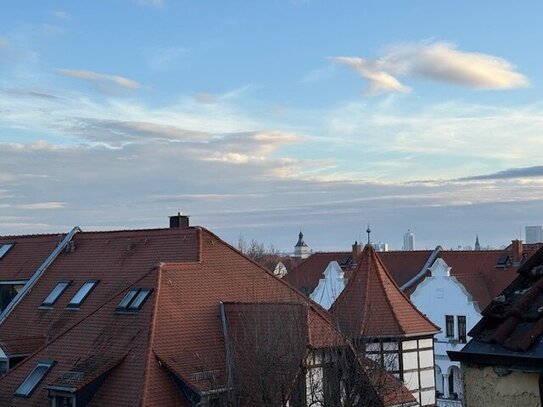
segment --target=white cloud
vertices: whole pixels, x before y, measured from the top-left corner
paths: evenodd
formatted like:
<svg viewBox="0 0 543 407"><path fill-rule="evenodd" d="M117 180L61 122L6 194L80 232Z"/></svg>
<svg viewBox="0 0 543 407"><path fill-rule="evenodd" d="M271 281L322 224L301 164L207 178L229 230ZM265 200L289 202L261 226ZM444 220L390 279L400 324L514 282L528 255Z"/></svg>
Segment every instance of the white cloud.
<svg viewBox="0 0 543 407"><path fill-rule="evenodd" d="M374 61L370 61L356 57L332 57L333 61L345 64L356 70L359 74L369 82L369 88L368 95L375 95L386 92L405 92L410 91L408 87L400 83L398 77L405 76L413 76L440 82L459 85L478 90L511 89L528 86L529 82L525 76L515 70L514 66L505 59L484 53L459 51L454 44L442 42L406 44L395 45L388 48L382 57Z"/></svg>
<svg viewBox="0 0 543 407"><path fill-rule="evenodd" d="M97 85L105 84L106 86L110 85L114 85L121 88L132 89L137 89L142 86L136 81L122 76L105 74L85 70L63 69L57 69L56 72L63 76L85 80Z"/></svg>
<svg viewBox="0 0 543 407"><path fill-rule="evenodd" d="M57 209L61 209L65 207L65 203L63 202L39 202L35 203L31 203L18 205L18 208L22 209L33 210L44 210Z"/></svg>
<svg viewBox="0 0 543 407"><path fill-rule="evenodd" d="M428 44L408 44L393 46L388 51L377 63L385 69L399 74L414 75L442 82L457 84L476 89L506 89L523 87L528 85L528 79L523 75L515 71L515 67L505 59L487 54L475 52L467 52L458 50L454 44L439 42Z"/></svg>
<svg viewBox="0 0 543 407"><path fill-rule="evenodd" d="M395 92L406 93L410 91L410 88L400 83L398 79L393 76L382 69L376 64L357 57L332 57L331 60L347 65L353 69L365 79L369 82L369 89L365 94L368 96L374 96L386 92Z"/></svg>

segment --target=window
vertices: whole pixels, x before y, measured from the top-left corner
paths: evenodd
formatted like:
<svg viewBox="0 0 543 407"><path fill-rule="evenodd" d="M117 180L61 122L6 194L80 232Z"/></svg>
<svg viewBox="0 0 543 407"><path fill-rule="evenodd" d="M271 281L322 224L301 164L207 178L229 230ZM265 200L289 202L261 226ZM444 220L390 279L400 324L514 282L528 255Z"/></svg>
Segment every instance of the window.
<svg viewBox="0 0 543 407"><path fill-rule="evenodd" d="M2 259L9 251L14 245L14 243L6 243L8 244L4 244L0 245L0 259Z"/></svg>
<svg viewBox="0 0 543 407"><path fill-rule="evenodd" d="M42 304L42 306L50 307L57 301L60 296L70 284L70 281L62 281L58 283L55 287L45 299Z"/></svg>
<svg viewBox="0 0 543 407"><path fill-rule="evenodd" d="M54 364L54 361L50 360L41 360L34 369L24 381L18 388L15 393L16 396L27 397L33 392L39 383L44 377Z"/></svg>
<svg viewBox="0 0 543 407"><path fill-rule="evenodd" d="M454 338L454 316L450 315L446 315L445 317L446 321L446 337L449 338Z"/></svg>
<svg viewBox="0 0 543 407"><path fill-rule="evenodd" d="M78 308L89 294L96 284L97 283L97 280L87 281L82 286L70 301L67 307L68 308Z"/></svg>
<svg viewBox="0 0 543 407"><path fill-rule="evenodd" d="M75 398L72 396L55 395L52 400L52 407L75 407Z"/></svg>
<svg viewBox="0 0 543 407"><path fill-rule="evenodd" d="M458 334L458 338L460 343L466 343L467 339L466 334L466 316L457 316Z"/></svg>
<svg viewBox="0 0 543 407"><path fill-rule="evenodd" d="M140 310L144 303L152 292L154 289L144 288L137 289L130 289L123 298L118 305L117 308L118 311L136 311Z"/></svg>

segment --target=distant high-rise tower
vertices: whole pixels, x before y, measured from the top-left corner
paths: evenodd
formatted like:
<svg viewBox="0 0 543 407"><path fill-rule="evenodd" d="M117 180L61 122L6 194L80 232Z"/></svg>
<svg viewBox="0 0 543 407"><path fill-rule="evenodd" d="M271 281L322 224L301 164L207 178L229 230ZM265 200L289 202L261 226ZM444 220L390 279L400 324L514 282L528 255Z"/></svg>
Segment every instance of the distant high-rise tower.
<svg viewBox="0 0 543 407"><path fill-rule="evenodd" d="M404 234L404 237L403 250L409 251L413 251L415 248L415 235L408 229L407 233Z"/></svg>
<svg viewBox="0 0 543 407"><path fill-rule="evenodd" d="M304 259L308 257L309 255L309 250L308 246L305 242L304 240L302 231L300 231L299 236L298 242L296 244L294 250L294 257L296 257Z"/></svg>
<svg viewBox="0 0 543 407"><path fill-rule="evenodd" d="M526 226L525 229L525 236L526 242L527 244L534 243L538 243L543 242L543 226Z"/></svg>
<svg viewBox="0 0 543 407"><path fill-rule="evenodd" d="M480 251L481 249L481 247L479 241L478 236L477 234L474 248L475 251Z"/></svg>

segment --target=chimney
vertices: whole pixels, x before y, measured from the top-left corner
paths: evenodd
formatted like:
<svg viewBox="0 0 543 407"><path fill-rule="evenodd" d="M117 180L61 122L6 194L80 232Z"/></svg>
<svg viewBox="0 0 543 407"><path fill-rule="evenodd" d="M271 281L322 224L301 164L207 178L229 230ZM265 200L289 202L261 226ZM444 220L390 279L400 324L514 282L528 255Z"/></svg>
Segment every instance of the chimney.
<svg viewBox="0 0 543 407"><path fill-rule="evenodd" d="M179 214L172 216L169 217L170 223L170 228L188 228L189 226L189 217L188 215L184 215L180 212L177 213Z"/></svg>
<svg viewBox="0 0 543 407"><path fill-rule="evenodd" d="M355 265L362 252L362 249L361 244L359 244L356 240L355 242L352 246L352 264Z"/></svg>
<svg viewBox="0 0 543 407"><path fill-rule="evenodd" d="M514 262L518 263L522 261L523 259L523 244L522 240L512 240L511 249L511 254Z"/></svg>

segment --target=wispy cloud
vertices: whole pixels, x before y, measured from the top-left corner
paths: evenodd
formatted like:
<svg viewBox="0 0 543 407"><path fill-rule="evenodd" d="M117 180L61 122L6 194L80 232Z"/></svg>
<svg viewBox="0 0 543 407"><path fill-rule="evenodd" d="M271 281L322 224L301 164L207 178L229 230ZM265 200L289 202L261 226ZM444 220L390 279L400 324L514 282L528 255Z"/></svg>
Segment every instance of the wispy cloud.
<svg viewBox="0 0 543 407"><path fill-rule="evenodd" d="M543 177L543 166L531 166L533 167L513 168L496 172L491 174L479 175L468 177L461 178L460 180L464 180L468 181L473 180L498 180L503 179L522 178Z"/></svg>
<svg viewBox="0 0 543 407"><path fill-rule="evenodd" d="M155 47L151 50L147 50L146 54L149 54L149 64L152 69L159 71L170 71L178 69L184 65L183 60L188 58L190 55L190 50L184 47Z"/></svg>
<svg viewBox="0 0 543 407"><path fill-rule="evenodd" d="M408 87L401 84L398 78L402 76L415 77L464 86L472 89L481 90L511 89L529 86L529 80L522 74L516 71L515 67L508 61L499 57L482 53L461 51L453 44L445 42L432 42L434 43L400 44L389 47L381 57L374 61L370 61L357 57L333 57L332 60L345 64L356 70L359 74L369 82L369 90L367 94L372 95L387 92L404 92L409 91Z"/></svg>
<svg viewBox="0 0 543 407"><path fill-rule="evenodd" d="M63 69L57 69L56 73L63 76L85 80L95 85L100 90L108 92L112 90L112 85L115 87L127 89L137 89L142 86L136 81L122 76L106 74L85 70Z"/></svg>
<svg viewBox="0 0 543 407"><path fill-rule="evenodd" d="M51 12L51 16L52 15L58 19L61 20L65 20L70 18L70 16L67 12L60 10L55 10Z"/></svg>
<svg viewBox="0 0 543 407"><path fill-rule="evenodd" d="M386 92L395 92L406 93L410 91L410 88L400 83L398 79L388 73L377 64L358 57L332 57L331 60L347 65L353 69L365 79L369 82L369 90L364 93L368 96L374 96Z"/></svg>
<svg viewBox="0 0 543 407"><path fill-rule="evenodd" d="M63 202L38 202L36 203L23 204L17 206L21 209L32 210L44 210L61 209L65 207L65 203Z"/></svg>

